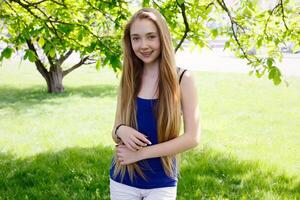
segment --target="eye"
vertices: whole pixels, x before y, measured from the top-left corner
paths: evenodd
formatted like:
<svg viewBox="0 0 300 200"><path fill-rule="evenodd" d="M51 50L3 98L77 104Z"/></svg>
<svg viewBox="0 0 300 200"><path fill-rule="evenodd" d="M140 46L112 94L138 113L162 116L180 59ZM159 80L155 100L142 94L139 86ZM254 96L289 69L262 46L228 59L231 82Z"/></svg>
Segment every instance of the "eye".
<svg viewBox="0 0 300 200"><path fill-rule="evenodd" d="M133 37L132 40L134 41L136 41L140 38L136 37Z"/></svg>
<svg viewBox="0 0 300 200"><path fill-rule="evenodd" d="M147 38L152 39L153 39L157 37L154 35L152 35Z"/></svg>

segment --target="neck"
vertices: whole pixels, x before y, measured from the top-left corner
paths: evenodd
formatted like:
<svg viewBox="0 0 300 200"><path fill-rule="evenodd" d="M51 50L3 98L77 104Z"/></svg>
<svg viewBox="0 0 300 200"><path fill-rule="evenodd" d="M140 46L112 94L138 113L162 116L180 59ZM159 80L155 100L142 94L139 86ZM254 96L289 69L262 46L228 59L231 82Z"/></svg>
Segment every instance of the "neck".
<svg viewBox="0 0 300 200"><path fill-rule="evenodd" d="M143 72L145 76L153 78L157 78L158 77L159 69L159 62L157 61L153 63L144 64L144 72Z"/></svg>

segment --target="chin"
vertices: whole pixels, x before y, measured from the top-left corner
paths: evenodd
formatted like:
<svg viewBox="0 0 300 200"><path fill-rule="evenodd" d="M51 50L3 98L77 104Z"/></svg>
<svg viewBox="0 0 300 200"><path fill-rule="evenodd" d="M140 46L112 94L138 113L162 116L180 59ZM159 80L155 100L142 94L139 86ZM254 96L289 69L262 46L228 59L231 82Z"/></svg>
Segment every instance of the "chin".
<svg viewBox="0 0 300 200"><path fill-rule="evenodd" d="M156 62L158 59L158 57L149 59L140 58L140 60L145 64L150 64Z"/></svg>
<svg viewBox="0 0 300 200"><path fill-rule="evenodd" d="M143 60L142 59L143 63L148 64L154 63L156 61L154 60Z"/></svg>

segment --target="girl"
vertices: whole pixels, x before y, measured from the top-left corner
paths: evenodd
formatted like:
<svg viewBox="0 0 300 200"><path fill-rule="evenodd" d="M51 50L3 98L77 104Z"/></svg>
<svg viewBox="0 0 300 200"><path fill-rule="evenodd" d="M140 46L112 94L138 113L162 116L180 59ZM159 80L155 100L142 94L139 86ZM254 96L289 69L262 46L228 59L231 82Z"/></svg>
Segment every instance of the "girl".
<svg viewBox="0 0 300 200"><path fill-rule="evenodd" d="M149 8L144 8L135 13L125 28L123 40L124 50L123 70L119 89L114 128L112 132L113 140L117 143L116 151L110 171L110 196L112 200L145 200L176 199L178 168L177 154L197 146L200 138L199 113L196 89L193 78L189 72L183 73L187 70L176 69L174 52L169 31L165 20L157 10ZM181 117L182 113L185 133L179 136Z"/></svg>

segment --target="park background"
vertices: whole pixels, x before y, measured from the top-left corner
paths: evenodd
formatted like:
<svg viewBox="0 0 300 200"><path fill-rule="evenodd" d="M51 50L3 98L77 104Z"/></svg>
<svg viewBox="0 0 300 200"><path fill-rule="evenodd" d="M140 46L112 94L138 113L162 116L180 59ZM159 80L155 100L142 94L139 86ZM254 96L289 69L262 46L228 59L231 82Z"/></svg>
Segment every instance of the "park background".
<svg viewBox="0 0 300 200"><path fill-rule="evenodd" d="M218 37L209 41L209 48L196 48L192 51L191 42L185 42L180 50L176 53L177 65L193 72L197 84L200 106L202 131L200 145L195 149L182 154L181 159L181 175L178 187L178 199L300 199L300 125L300 83L299 70L300 54L282 50L283 56L282 62L277 66L282 73L280 85L276 85L266 76L260 78L248 75L251 68L246 61L239 59L229 51L223 51L227 37ZM96 68L95 64L79 68L63 79L64 93L48 93L45 81L35 68L34 64L22 58L24 51L18 51L8 60L3 60L0 71L0 199L109 199L109 169L114 147L111 134L116 104L116 95L120 74L107 67ZM79 54L73 54L64 64L65 69L80 60Z"/></svg>

